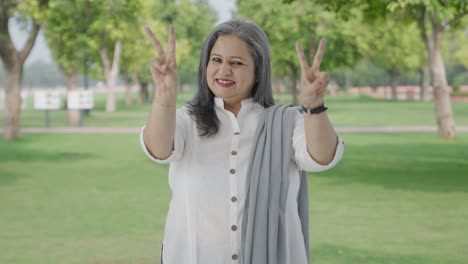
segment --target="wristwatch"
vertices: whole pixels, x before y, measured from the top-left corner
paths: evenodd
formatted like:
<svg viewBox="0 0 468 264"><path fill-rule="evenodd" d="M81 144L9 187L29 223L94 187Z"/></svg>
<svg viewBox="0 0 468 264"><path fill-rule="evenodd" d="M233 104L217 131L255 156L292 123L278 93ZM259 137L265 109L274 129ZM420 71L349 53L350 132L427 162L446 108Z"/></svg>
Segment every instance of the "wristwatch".
<svg viewBox="0 0 468 264"><path fill-rule="evenodd" d="M323 104L319 106L314 108L307 108L302 105L302 109L303 113L312 114L318 114L323 112L327 110L328 108L323 105L325 104Z"/></svg>

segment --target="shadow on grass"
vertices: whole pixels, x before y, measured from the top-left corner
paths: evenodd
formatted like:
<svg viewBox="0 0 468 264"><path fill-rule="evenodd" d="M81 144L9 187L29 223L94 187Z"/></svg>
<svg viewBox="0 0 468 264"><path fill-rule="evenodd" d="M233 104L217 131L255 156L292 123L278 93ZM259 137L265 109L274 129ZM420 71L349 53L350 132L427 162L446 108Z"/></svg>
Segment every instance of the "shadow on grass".
<svg viewBox="0 0 468 264"><path fill-rule="evenodd" d="M12 184L21 176L11 171L0 168L0 186L3 186Z"/></svg>
<svg viewBox="0 0 468 264"><path fill-rule="evenodd" d="M60 161L73 161L87 159L91 159L96 156L90 153L80 152L51 152L41 151L36 149L24 148L18 148L10 149L6 147L0 150L0 163L13 162L44 162L51 161L49 162Z"/></svg>
<svg viewBox="0 0 468 264"><path fill-rule="evenodd" d="M19 139L15 141L8 142L4 141L0 141L0 163L13 162L27 162L50 161L71 161L76 160L91 159L97 156L92 153L73 151L68 151L65 149L62 151L52 152L54 151L45 151L37 148L40 147L31 147L30 145L35 142L31 137L25 137ZM42 136L42 135L35 137L38 138Z"/></svg>
<svg viewBox="0 0 468 264"><path fill-rule="evenodd" d="M389 144L347 144L343 159L337 167L329 171L313 175L333 179L335 184L361 183L380 186L384 188L433 192L468 192L468 143L452 144L428 143L405 143Z"/></svg>
<svg viewBox="0 0 468 264"><path fill-rule="evenodd" d="M72 152L56 152L58 153L39 151L35 150L19 149L6 154L0 151L0 163L13 162L26 162L49 161L73 161L85 159L91 159L96 156L90 153Z"/></svg>
<svg viewBox="0 0 468 264"><path fill-rule="evenodd" d="M30 138L22 138L12 142L0 141L0 185L5 185L12 184L20 178L31 175L18 174L16 170L29 164L34 163L43 163L45 169L47 164L51 164L55 162L74 161L97 158L93 153L83 152L62 151L58 152L48 151L38 149L38 147L33 147L29 145L33 142Z"/></svg>
<svg viewBox="0 0 468 264"><path fill-rule="evenodd" d="M361 250L348 247L340 246L329 244L321 244L317 247L312 249L310 253L311 257L311 263L331 263L336 264L340 263L345 264L372 264L376 263L383 264L422 264L420 263L429 264L445 264L449 263L454 264L462 264L462 262L444 259L434 259L429 256L413 255L398 254L386 252Z"/></svg>

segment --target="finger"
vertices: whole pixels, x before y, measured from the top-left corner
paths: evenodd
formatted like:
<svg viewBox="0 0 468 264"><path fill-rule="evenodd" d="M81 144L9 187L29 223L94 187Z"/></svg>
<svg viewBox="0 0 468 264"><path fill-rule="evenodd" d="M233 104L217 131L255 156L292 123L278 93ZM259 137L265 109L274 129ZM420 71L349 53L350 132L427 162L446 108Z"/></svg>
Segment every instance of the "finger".
<svg viewBox="0 0 468 264"><path fill-rule="evenodd" d="M319 75L320 84L323 86L326 86L327 85L329 80L329 76L327 72L320 72Z"/></svg>
<svg viewBox="0 0 468 264"><path fill-rule="evenodd" d="M152 65L149 66L150 70L153 80L157 87L163 87L164 83L164 82L162 81L163 75L157 68Z"/></svg>
<svg viewBox="0 0 468 264"><path fill-rule="evenodd" d="M320 41L319 46L316 53L314 57L313 63L311 68L313 72L319 72L320 65L322 60L324 50L326 43L326 41L323 37Z"/></svg>
<svg viewBox="0 0 468 264"><path fill-rule="evenodd" d="M173 25L170 25L169 30L168 50L168 51L174 58L175 56L176 43L175 38L175 30Z"/></svg>
<svg viewBox="0 0 468 264"><path fill-rule="evenodd" d="M162 64L159 58L152 58L151 63L151 65L157 69L158 69L158 71L162 72Z"/></svg>
<svg viewBox="0 0 468 264"><path fill-rule="evenodd" d="M145 26L145 31L148 36L151 40L154 47L160 57L162 57L164 56L164 52L159 41L148 26Z"/></svg>
<svg viewBox="0 0 468 264"><path fill-rule="evenodd" d="M300 43L298 42L296 42L296 45L295 45L301 69L303 73L307 72L307 71L309 67L306 58L304 54Z"/></svg>
<svg viewBox="0 0 468 264"><path fill-rule="evenodd" d="M162 63L160 59L161 58L153 58L151 62L151 65L163 76L167 74L169 70L167 64L168 63Z"/></svg>
<svg viewBox="0 0 468 264"><path fill-rule="evenodd" d="M321 91L327 90L326 89L329 79L328 73L324 72L320 72L318 75L318 76L315 83L316 83L317 88Z"/></svg>

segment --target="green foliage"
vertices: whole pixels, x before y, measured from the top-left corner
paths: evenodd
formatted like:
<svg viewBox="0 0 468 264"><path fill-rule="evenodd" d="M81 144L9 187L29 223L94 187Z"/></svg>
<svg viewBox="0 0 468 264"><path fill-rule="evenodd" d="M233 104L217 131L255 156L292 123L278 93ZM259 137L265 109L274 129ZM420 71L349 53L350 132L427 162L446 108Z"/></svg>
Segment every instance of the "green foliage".
<svg viewBox="0 0 468 264"><path fill-rule="evenodd" d="M125 46L133 44L132 35L128 33L134 30L139 26L139 17L142 11L143 6L140 0L120 0L116 1L112 0L101 0L90 2L89 7L89 27L86 33L90 36L88 44L90 49L90 54L102 69L102 60L98 52L102 47L106 52L111 62L113 59L115 45L118 40L122 41L122 49L125 49Z"/></svg>
<svg viewBox="0 0 468 264"><path fill-rule="evenodd" d="M45 22L47 18L49 12L48 8L49 0L24 0L20 1L11 1L13 2L17 2L18 3L17 10L15 11L19 11L19 15L25 20L29 19L30 18L34 19L37 23L41 24ZM50 0L53 1L55 0Z"/></svg>
<svg viewBox="0 0 468 264"><path fill-rule="evenodd" d="M145 25L149 26L157 36L163 46L166 47L168 35L168 28L171 23L175 26L177 47L176 52L180 79L181 83L193 83L195 79L198 68L199 54L202 44L208 33L213 27L217 19L214 9L205 2L201 1L194 2L186 0L174 2L159 0L157 1L142 1L143 6L141 15L139 25L127 32L130 36L130 44L123 49L122 60L122 71L130 76L136 73L141 81L148 83L152 81L148 68L151 58L157 55L150 41L142 29Z"/></svg>
<svg viewBox="0 0 468 264"><path fill-rule="evenodd" d="M345 20L311 1L295 1L289 4L282 3L272 0L263 1L257 0L254 1L238 1L238 10L236 16L254 21L267 33L271 47L273 70L276 75L282 76L298 70L299 66L294 45L295 41L299 41L310 56L310 50L315 50L320 38L326 38L327 42L322 67L325 72L353 65L363 54L367 48L367 33L360 28L360 13L355 10L351 10L349 18Z"/></svg>
<svg viewBox="0 0 468 264"><path fill-rule="evenodd" d="M393 20L380 20L366 26L372 34L371 48L367 54L367 57L377 65L380 66L390 73L398 75L405 75L407 76L425 62L425 58L424 47L419 35L419 32L416 23L409 23L403 24L402 22Z"/></svg>
<svg viewBox="0 0 468 264"><path fill-rule="evenodd" d="M141 5L139 0L132 1L128 0L120 0L116 1L104 0L91 1L87 0L77 0L71 1L51 0L49 14L47 18L46 36L55 61L59 64L61 69L67 73L75 73L81 71L86 49L90 57L88 63L92 76L102 77L103 69L102 63L98 51L101 48L106 49L111 61L112 60L114 45L117 40L127 41L133 25L137 25Z"/></svg>
<svg viewBox="0 0 468 264"><path fill-rule="evenodd" d="M178 44L177 50L178 62L178 66L180 75L181 83L193 83L196 79L196 74L198 70L200 52L204 41L218 19L215 11L207 2L183 0L178 2L177 7L177 15L173 23L176 29Z"/></svg>
<svg viewBox="0 0 468 264"><path fill-rule="evenodd" d="M350 78L350 86L369 86L374 87L382 85L386 85L387 75L384 69L374 64L370 60L364 59L356 63L353 67L348 70L347 74L349 74L348 78ZM342 87L346 84L342 83Z"/></svg>
<svg viewBox="0 0 468 264"><path fill-rule="evenodd" d="M460 30L450 32L445 40L444 47L447 47L446 52L444 55L445 58L450 58L454 63L459 64L464 66L464 68L468 69L468 17L466 17L462 23L465 25L464 28L460 28Z"/></svg>
<svg viewBox="0 0 468 264"><path fill-rule="evenodd" d="M66 74L77 73L82 63L84 63L84 54L88 39L86 32L87 17L84 13L85 1L54 1L50 3L50 9L45 28L45 35L54 60Z"/></svg>

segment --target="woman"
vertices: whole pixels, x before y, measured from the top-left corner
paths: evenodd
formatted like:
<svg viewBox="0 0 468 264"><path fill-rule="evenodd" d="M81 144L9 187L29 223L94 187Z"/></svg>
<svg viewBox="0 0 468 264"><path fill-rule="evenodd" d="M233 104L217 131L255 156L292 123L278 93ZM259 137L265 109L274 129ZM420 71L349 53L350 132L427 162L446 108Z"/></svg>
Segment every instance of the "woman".
<svg viewBox="0 0 468 264"><path fill-rule="evenodd" d="M268 109L272 109L274 104L271 87L271 72L269 46L265 33L254 23L243 20L231 20L216 26L206 39L201 52L198 76L198 93L182 108L176 110L177 88L179 84L175 53L175 32L171 25L167 51L163 50L158 40L149 28L145 29L158 55L151 63L150 69L157 88L149 118L141 133L141 145L148 156L157 163L170 163L169 180L172 196L166 224L161 261L166 264L193 263L213 264L226 263L259 263L251 253L267 250L265 263L297 264L308 263L308 252L307 235L302 231L303 226L297 208L302 178L306 178L301 171L321 171L333 167L341 158L343 151L343 143L337 136L325 112L324 99L328 79L326 73L318 71L326 41L321 41L311 68L307 63L300 44L295 44L302 71L301 82L301 101L304 112L294 111L290 138L291 152L280 153L289 163L285 175L288 181L281 223L282 235L274 238L282 240L274 245L281 251L279 259L273 260L269 239L267 249L252 240L246 242L246 237L256 238L264 221L273 222L267 209L268 219L246 220L246 210L261 210L268 206L259 205L255 207L248 195L255 191L248 188L251 175L253 150L257 144L256 128ZM260 192L269 186L259 186ZM246 256L246 246L250 254Z"/></svg>

